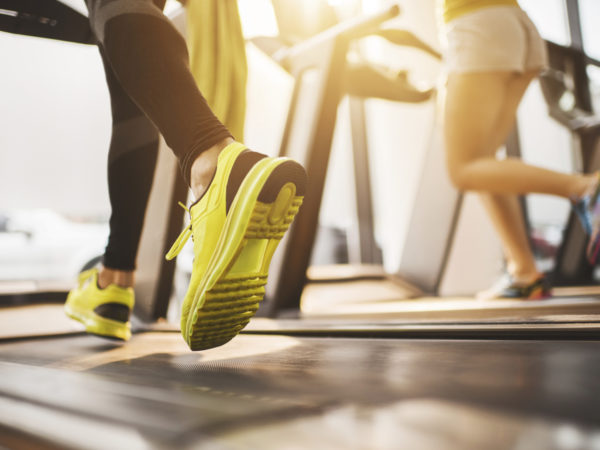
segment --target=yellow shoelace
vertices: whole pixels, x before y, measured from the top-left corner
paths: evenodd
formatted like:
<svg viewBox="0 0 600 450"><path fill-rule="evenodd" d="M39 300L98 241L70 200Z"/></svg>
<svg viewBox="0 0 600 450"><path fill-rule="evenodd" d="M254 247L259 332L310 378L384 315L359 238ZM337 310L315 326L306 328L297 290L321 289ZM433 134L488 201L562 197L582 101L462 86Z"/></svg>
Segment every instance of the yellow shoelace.
<svg viewBox="0 0 600 450"><path fill-rule="evenodd" d="M192 234L192 226L190 221L189 226L184 229L176 240L173 244L168 252L165 257L167 260L171 260L175 258L181 251L189 239ZM191 217L190 209L185 205L182 202L178 202L179 206L181 206Z"/></svg>

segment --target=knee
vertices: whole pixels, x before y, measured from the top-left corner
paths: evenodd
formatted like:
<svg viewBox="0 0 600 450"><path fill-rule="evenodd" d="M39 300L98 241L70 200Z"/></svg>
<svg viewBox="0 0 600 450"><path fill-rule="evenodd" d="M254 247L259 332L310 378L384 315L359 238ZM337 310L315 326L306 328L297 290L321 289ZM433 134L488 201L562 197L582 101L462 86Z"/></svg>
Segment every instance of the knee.
<svg viewBox="0 0 600 450"><path fill-rule="evenodd" d="M467 191L472 190L472 185L470 177L467 169L465 164L448 164L448 171L449 177L451 182L455 188L461 191Z"/></svg>

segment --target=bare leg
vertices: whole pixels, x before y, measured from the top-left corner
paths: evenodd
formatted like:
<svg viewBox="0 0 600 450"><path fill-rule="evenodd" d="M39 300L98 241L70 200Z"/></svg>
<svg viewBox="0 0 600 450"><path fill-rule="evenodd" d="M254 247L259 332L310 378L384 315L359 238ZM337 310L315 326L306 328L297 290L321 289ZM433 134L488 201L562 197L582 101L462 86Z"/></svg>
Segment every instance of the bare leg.
<svg viewBox="0 0 600 450"><path fill-rule="evenodd" d="M112 284L122 287L133 287L135 280L135 271L126 271L114 269L107 268L103 266L99 269L98 277L98 285L102 290Z"/></svg>
<svg viewBox="0 0 600 450"><path fill-rule="evenodd" d="M452 180L457 187L463 190L484 191L496 194L511 194L542 193L571 198L582 196L594 181L594 177L561 173L529 165L517 159L498 160L488 153L490 137L495 134L502 114L505 99L509 92L509 86L516 75L509 72L482 73L450 74L448 81L445 111L445 136L448 168Z"/></svg>
<svg viewBox="0 0 600 450"><path fill-rule="evenodd" d="M501 240L508 263L508 270L516 280L529 283L539 276L529 244L524 221L517 194L532 191L551 193L569 197L581 196L594 183L595 177L562 174L528 165L518 160L498 161L495 157L495 151L506 139L514 123L518 106L526 89L535 73L531 72L520 74L505 72L473 74L454 74L449 78L447 95L445 131L449 172L458 188L477 190Z"/></svg>
<svg viewBox="0 0 600 450"><path fill-rule="evenodd" d="M501 240L508 265L508 270L514 279L526 283L534 281L539 275L535 263L535 259L529 244L523 213L518 196L498 194L480 193L480 198ZM490 138L490 154L494 156L496 149L503 144L514 126L517 110L523 95L532 80L536 75L537 70L522 74L516 74L507 82L507 91L503 107L495 129L495 135Z"/></svg>
<svg viewBox="0 0 600 450"><path fill-rule="evenodd" d="M481 193L480 198L500 238L507 261L508 271L515 280L527 283L535 280L539 275L536 266L534 257L530 247L521 207L516 196L485 194Z"/></svg>

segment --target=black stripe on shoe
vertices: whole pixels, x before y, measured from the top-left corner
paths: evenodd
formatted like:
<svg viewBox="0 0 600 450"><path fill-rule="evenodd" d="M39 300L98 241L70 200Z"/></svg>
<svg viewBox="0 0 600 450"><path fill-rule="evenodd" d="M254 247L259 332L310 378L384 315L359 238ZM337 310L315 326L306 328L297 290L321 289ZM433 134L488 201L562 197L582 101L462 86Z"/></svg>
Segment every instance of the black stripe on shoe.
<svg viewBox="0 0 600 450"><path fill-rule="evenodd" d="M307 175L305 169L298 163L292 160L288 160L276 167L270 175L259 195L258 201L269 204L275 201L282 187L287 183L292 182L296 187L295 195L300 197L304 195L306 189L307 179Z"/></svg>
<svg viewBox="0 0 600 450"><path fill-rule="evenodd" d="M248 173L256 163L268 156L266 155L249 150L245 150L237 157L229 175L226 192L226 211L228 212L241 184Z"/></svg>
<svg viewBox="0 0 600 450"><path fill-rule="evenodd" d="M125 323L129 321L130 314L130 310L127 306L120 303L104 303L95 308L94 311L96 314L104 318L120 322Z"/></svg>

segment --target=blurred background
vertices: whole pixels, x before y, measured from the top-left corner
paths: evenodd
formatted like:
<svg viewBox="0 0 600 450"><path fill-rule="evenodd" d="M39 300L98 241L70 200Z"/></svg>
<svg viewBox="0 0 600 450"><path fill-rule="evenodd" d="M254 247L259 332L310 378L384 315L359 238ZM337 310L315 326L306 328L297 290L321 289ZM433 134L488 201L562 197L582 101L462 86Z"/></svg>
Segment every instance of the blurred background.
<svg viewBox="0 0 600 450"><path fill-rule="evenodd" d="M97 262L107 239L109 210L105 168L110 134L109 99L96 47L0 33L0 90L0 280L5 288L38 281L72 283L77 272ZM366 100L366 118L370 152L376 241L382 249L385 269L391 273L397 272L426 151L439 135L436 99L414 104L372 99ZM449 265L440 289L441 295L468 295L490 285L503 270L500 247L488 220L474 197L466 196ZM247 47L249 70L245 143L254 150L277 155L293 86L293 78L251 42ZM346 262L342 253L334 251L356 225L348 103L341 102L320 223L324 233L315 254L315 263ZM578 168L571 149L572 135L549 117L539 86L533 82L519 111L519 140L525 161L565 172ZM442 81L442 63L419 51L394 45L374 36L361 42L360 57L397 71L408 70L410 81L417 86L434 86ZM527 198L533 239L544 251L539 252L541 268L549 269L570 209L567 200L534 195ZM306 13L307 21L297 20L299 39L323 28L331 18L314 11L327 11L339 21L354 15L377 11L393 2L382 0L296 0ZM564 0L519 0L546 39L566 46L571 43ZM403 13L389 25L409 30L432 47L440 51L434 0L399 0ZM245 38L279 35L276 11L270 0L238 0ZM584 51L594 58L600 59L600 34L594 20L600 16L600 3L596 0L579 0ZM588 67L595 109L600 108L600 68ZM166 13L175 16L182 5L173 0L167 2ZM83 1L65 0L71 6L84 13Z"/></svg>

